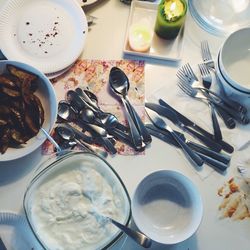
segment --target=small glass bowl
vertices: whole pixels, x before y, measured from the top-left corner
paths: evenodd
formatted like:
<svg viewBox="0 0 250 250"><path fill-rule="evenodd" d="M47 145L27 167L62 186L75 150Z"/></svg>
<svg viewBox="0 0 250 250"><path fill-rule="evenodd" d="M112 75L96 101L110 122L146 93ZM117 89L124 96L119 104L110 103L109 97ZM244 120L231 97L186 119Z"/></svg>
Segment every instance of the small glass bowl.
<svg viewBox="0 0 250 250"><path fill-rule="evenodd" d="M65 205L67 210L68 203L62 203L58 204L50 199L54 199L58 201L58 197L64 201L67 199L75 199L74 195L79 196L77 199L86 199L91 203L91 209L99 215L98 205L100 204L96 203L95 189L100 182L95 182L88 173L87 170L97 172L101 179L110 186L111 191L114 203L120 217L115 219L128 227L131 219L131 201L127 190L120 177L115 171L105 160L98 156L88 152L66 151L58 155L54 155L48 160L41 164L35 176L31 181L25 193L23 204L26 217L29 224L36 238L45 249L56 249L57 243L54 234L45 232L46 229L50 230L56 221L57 232L56 233L57 237L61 232L60 227L64 228L72 221L67 219L58 223L58 216L64 213L64 208L60 207ZM124 234L109 222L101 220L97 217L95 224L99 227L105 227L105 233L100 242L83 245L81 245L81 249L106 249L116 244ZM77 226L68 230L72 233L68 235L66 230L61 238L65 241L74 243L75 239L79 239L83 234L83 230L77 230ZM73 209L70 215L76 212L81 224L82 222L82 216L81 211L82 205L77 201L72 205ZM77 184L83 184L78 186L83 191L77 194L77 189L72 188L72 178L67 179L69 175L74 177L76 173L81 173L80 178L77 174ZM105 197L104 188L97 188L100 192L100 197ZM109 208L111 203L107 203L107 210L106 209L106 204L101 206L109 213ZM88 188L90 197L83 196L88 192L84 192L84 188ZM72 195L63 197L65 190ZM62 181L62 175L67 176L66 181ZM94 239L99 237L98 233L93 235ZM53 189L60 179L60 185ZM43 211L49 208L48 214ZM102 215L108 215L100 212L101 218L103 218ZM70 181L69 189L65 189ZM54 211L51 207L55 208L56 212L56 216ZM92 223L91 230L95 230ZM68 248L64 242L63 246ZM59 213L57 215L57 209L59 209Z"/></svg>

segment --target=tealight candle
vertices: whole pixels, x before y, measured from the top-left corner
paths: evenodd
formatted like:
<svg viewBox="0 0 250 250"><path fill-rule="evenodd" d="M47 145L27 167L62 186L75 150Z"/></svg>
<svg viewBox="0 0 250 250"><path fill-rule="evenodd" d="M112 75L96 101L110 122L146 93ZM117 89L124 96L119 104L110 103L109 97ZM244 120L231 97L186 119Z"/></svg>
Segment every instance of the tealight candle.
<svg viewBox="0 0 250 250"><path fill-rule="evenodd" d="M155 27L155 30L156 34L162 38L167 39L175 39L178 34L180 30L184 23L187 10L187 4L185 0L162 0L159 4Z"/></svg>

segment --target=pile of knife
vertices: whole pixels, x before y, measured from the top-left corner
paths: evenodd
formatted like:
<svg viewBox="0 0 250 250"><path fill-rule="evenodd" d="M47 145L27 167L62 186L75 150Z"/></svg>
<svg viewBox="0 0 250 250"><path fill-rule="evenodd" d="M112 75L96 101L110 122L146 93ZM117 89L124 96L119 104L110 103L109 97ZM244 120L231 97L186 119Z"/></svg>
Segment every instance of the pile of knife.
<svg viewBox="0 0 250 250"><path fill-rule="evenodd" d="M197 169L201 168L204 162L216 170L220 172L224 172L228 167L230 163L231 158L228 154L219 152L223 150L226 152L231 154L234 150L232 146L223 140L218 141L214 139L214 135L210 133L170 106L168 103L161 99L159 99L159 104L147 102L145 104L147 113L149 117L153 124L146 124L147 129L151 135L156 137L170 144L182 149L189 160ZM184 134L172 129L166 122L166 118L169 120L182 130L192 136L204 145L202 145L199 143L193 142L187 139Z"/></svg>

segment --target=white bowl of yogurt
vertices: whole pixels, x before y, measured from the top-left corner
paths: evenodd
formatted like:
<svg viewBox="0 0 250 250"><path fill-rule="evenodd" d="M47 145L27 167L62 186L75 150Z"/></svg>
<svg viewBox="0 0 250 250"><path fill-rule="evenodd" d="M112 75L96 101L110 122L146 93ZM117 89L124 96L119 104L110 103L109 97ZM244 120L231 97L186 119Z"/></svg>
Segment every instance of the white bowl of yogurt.
<svg viewBox="0 0 250 250"><path fill-rule="evenodd" d="M123 233L108 221L105 216L112 218L127 226L130 222L131 216L130 199L127 191L122 181L118 175L106 161L91 153L79 152L70 152L42 164L39 173L33 178L28 187L24 197L24 208L27 219L33 232L43 247L50 250L59 249L75 250L82 249L88 250L97 249L104 249L118 242Z"/></svg>

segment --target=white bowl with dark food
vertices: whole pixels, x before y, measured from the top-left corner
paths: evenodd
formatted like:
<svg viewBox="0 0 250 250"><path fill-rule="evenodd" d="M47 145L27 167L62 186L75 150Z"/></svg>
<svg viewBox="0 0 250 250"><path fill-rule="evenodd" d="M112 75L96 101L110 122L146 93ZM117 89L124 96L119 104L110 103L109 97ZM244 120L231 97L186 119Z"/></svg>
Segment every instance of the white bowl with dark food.
<svg viewBox="0 0 250 250"><path fill-rule="evenodd" d="M56 120L57 112L57 104L56 97L53 86L47 77L38 70L31 66L20 62L14 61L6 60L4 61L0 61L0 139L0 162L14 160L24 156L32 152L40 146L45 141L46 137L42 131L41 127L50 132Z"/></svg>
<svg viewBox="0 0 250 250"><path fill-rule="evenodd" d="M133 218L137 226L142 232L155 241L162 244L175 244L184 241L195 233L201 221L203 212L203 207L201 197L195 185L186 177L179 172L168 170L162 170L151 173L140 182L135 191L132 201L132 210Z"/></svg>
<svg viewBox="0 0 250 250"><path fill-rule="evenodd" d="M219 64L221 73L227 82L229 82L232 86L238 90L243 92L250 93L250 70L249 72L250 64L250 27L244 28L236 31L229 35L224 42L220 50L219 56Z"/></svg>
<svg viewBox="0 0 250 250"><path fill-rule="evenodd" d="M52 157L49 161L44 163L38 168L38 172L29 185L24 197L24 208L27 219L32 230L44 249L50 250L61 249L73 250L82 249L88 250L105 249L112 247L117 244L123 235L121 231L107 220L106 217L114 219L122 224L127 225L130 223L131 213L130 199L125 186L119 176L107 162L94 154L85 152L78 152L67 152L60 156Z"/></svg>

